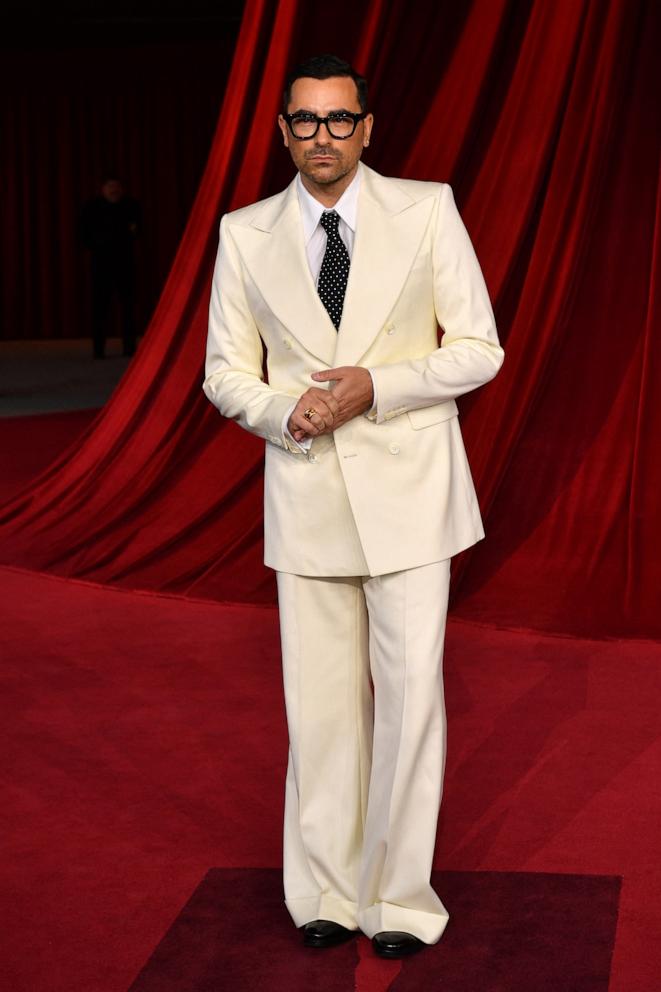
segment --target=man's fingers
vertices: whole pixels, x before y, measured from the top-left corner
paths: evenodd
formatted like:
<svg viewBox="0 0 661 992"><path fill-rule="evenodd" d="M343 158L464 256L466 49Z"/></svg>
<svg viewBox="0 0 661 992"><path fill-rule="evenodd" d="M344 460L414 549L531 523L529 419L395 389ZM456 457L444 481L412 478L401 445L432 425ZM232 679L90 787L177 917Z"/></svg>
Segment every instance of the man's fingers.
<svg viewBox="0 0 661 992"><path fill-rule="evenodd" d="M306 437L312 437L331 432L345 422L348 418L342 408L340 400L331 390L324 388L310 387L299 399L289 419L288 430L297 442ZM311 374L318 381L341 380L346 372L354 371L344 367ZM310 414L307 418L306 411Z"/></svg>
<svg viewBox="0 0 661 992"><path fill-rule="evenodd" d="M338 412L339 406L337 400L330 390L311 387L301 398L302 403L308 402L310 406L322 413L326 418L328 413L332 415Z"/></svg>
<svg viewBox="0 0 661 992"><path fill-rule="evenodd" d="M305 403L301 404L298 412L303 414L303 417L308 409L314 411L311 418L304 418L318 425L320 419L324 421L324 426L332 424L334 419L334 415L330 407L325 401L322 401L318 398L310 400L306 400Z"/></svg>
<svg viewBox="0 0 661 992"><path fill-rule="evenodd" d="M339 411L339 403L336 397L331 390L326 391L325 389L324 394L324 399L327 407L335 418Z"/></svg>
<svg viewBox="0 0 661 992"><path fill-rule="evenodd" d="M328 390L324 390L312 388L302 395L298 402L295 412L305 414L305 410L313 410L324 420L326 425L332 424L334 417L334 411L336 412L338 408L338 403L335 397L331 397Z"/></svg>
<svg viewBox="0 0 661 992"><path fill-rule="evenodd" d="M304 436L315 437L320 433L320 429L311 422L300 417L295 417L293 413L288 423L288 430L295 440L300 441Z"/></svg>
<svg viewBox="0 0 661 992"><path fill-rule="evenodd" d="M311 436L316 436L323 428L325 424L322 418L315 416L307 418L300 412L291 415L293 416L290 419L293 426L294 430L303 431Z"/></svg>
<svg viewBox="0 0 661 992"><path fill-rule="evenodd" d="M341 379L345 374L347 367L340 367L338 368L312 373L310 377L316 381L323 382Z"/></svg>
<svg viewBox="0 0 661 992"><path fill-rule="evenodd" d="M333 425L334 416L327 403L318 397L312 397L305 394L300 399L290 417L290 433L292 428L303 431L312 436L315 436Z"/></svg>

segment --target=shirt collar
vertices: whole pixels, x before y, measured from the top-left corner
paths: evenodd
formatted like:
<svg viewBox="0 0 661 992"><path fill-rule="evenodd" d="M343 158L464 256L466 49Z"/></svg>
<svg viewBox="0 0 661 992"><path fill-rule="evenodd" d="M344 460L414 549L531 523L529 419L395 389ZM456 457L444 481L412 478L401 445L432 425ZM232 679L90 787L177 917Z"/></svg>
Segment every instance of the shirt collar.
<svg viewBox="0 0 661 992"><path fill-rule="evenodd" d="M327 208L312 196L302 183L300 172L295 179L302 218L305 244L306 246L319 223L322 214ZM356 175L335 205L329 209L333 209L355 234L356 221L361 172L361 164L359 164Z"/></svg>

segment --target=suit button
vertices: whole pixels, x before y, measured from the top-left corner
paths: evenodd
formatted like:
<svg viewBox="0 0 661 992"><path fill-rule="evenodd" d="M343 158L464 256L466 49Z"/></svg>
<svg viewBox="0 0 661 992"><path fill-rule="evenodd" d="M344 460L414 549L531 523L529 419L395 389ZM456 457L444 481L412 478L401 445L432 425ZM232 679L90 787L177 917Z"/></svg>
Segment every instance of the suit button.
<svg viewBox="0 0 661 992"><path fill-rule="evenodd" d="M393 335L395 331L395 326L392 324L388 324L386 328L386 333L389 335Z"/></svg>
<svg viewBox="0 0 661 992"><path fill-rule="evenodd" d="M286 349L291 350L292 348L292 344L290 339L284 339L284 344Z"/></svg>
<svg viewBox="0 0 661 992"><path fill-rule="evenodd" d="M309 457L309 461L312 463L316 463L318 459L316 454L310 454Z"/></svg>
<svg viewBox="0 0 661 992"><path fill-rule="evenodd" d="M389 445L389 450L391 454L395 455L399 454L400 450L400 446L396 443L392 441Z"/></svg>

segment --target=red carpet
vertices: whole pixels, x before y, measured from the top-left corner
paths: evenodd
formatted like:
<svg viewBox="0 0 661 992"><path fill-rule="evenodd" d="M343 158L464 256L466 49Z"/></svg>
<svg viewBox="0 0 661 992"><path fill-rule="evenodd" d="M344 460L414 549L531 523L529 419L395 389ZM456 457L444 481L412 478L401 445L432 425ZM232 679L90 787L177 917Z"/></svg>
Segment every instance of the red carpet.
<svg viewBox="0 0 661 992"><path fill-rule="evenodd" d="M0 418L0 431L2 454L2 470L0 474L0 505L15 496L82 435L98 414L99 410L76 410L64 412Z"/></svg>
<svg viewBox="0 0 661 992"><path fill-rule="evenodd" d="M5 684L6 769L3 786L3 834L7 853L1 885L6 896L4 978L12 992L126 992L212 869L279 867L281 856L282 785L286 753L275 611L267 608L231 606L115 590L4 568L0 572L3 587L0 638ZM589 641L486 628L454 620L449 626L446 671L449 718L449 757L436 860L441 871L490 873L458 885L440 878L440 895L490 904L493 873L623 877L609 992L658 992L661 969L661 875L658 856L658 825L661 820L661 645L650 642ZM362 956L346 991L381 992L369 957ZM254 920L249 903L236 889L241 928L248 931ZM484 946L488 954L494 929L513 922L505 902L502 919L492 918ZM583 989L578 975L569 975L559 992ZM521 944L511 973L524 966L527 949ZM595 902L599 931L613 909L610 902L605 917ZM466 930L457 911L454 941ZM535 894L534 878L519 891ZM284 926L281 907L272 933Z"/></svg>

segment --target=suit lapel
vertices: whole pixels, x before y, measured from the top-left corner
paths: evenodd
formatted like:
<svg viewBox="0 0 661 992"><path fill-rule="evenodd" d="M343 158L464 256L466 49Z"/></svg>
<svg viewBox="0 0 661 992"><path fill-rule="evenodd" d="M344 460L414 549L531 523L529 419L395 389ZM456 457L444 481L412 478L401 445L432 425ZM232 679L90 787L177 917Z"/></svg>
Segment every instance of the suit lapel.
<svg viewBox="0 0 661 992"><path fill-rule="evenodd" d="M340 329L336 331L319 297L311 276L305 250L299 203L294 180L283 193L264 202L248 224L233 226L233 235L252 278L273 314L303 346L328 367L357 364L376 337L396 302L418 251L430 217L433 201L430 195L415 201L396 181L384 178L362 165L356 234Z"/></svg>
<svg viewBox="0 0 661 992"><path fill-rule="evenodd" d="M405 282L419 248L430 217L433 201L430 196L416 201L394 181L385 179L363 165L362 172L355 240L342 318L338 334L334 363L335 367L357 364L373 342L394 306Z"/></svg>
<svg viewBox="0 0 661 992"><path fill-rule="evenodd" d="M271 311L304 346L327 366L332 367L337 341L337 333L319 297L312 279L305 251L304 240L296 187L293 181L282 195L266 202L263 209L252 220L250 226L236 226L233 233L250 274Z"/></svg>

